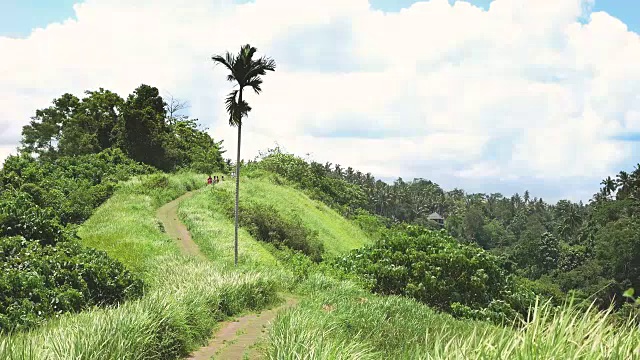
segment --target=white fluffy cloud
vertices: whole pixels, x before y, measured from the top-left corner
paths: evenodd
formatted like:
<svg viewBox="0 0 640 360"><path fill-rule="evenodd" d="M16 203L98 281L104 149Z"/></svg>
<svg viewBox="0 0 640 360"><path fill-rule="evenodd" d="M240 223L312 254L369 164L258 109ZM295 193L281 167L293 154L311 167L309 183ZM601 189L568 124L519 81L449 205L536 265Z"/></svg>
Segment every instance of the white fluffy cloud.
<svg viewBox="0 0 640 360"><path fill-rule="evenodd" d="M215 138L224 139L229 157L235 154L235 130L227 126L222 97L230 90L222 68L214 68L209 56L250 43L278 61L278 70L265 78L264 94L248 97L254 109L243 128L243 155L249 159L276 142L299 154L311 153L314 159L350 165L383 177L427 177L447 187L462 185L476 191L498 191L500 181L522 182L522 187L538 184L539 196L581 198L596 191L598 179L615 171L633 155L631 146L611 139L627 131L640 131L640 38L618 20L603 12L591 13L592 0L494 0L487 12L460 0L451 6L447 0L422 1L395 14L372 10L366 0L259 0L238 6L230 0L165 0L161 1L89 0L75 6L76 19L38 29L25 39L0 38L0 97L8 104L0 108L0 159L19 141L19 131L36 109L47 106L55 96L103 87L125 95L144 82L192 102L191 114L209 127ZM545 190L577 179L581 181L564 192Z"/></svg>

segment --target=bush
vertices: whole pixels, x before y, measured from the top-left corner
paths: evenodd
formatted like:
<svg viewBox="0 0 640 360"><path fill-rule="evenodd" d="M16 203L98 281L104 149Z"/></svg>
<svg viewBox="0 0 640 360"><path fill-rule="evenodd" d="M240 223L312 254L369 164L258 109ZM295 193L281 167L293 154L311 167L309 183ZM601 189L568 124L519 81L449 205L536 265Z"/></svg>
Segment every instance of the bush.
<svg viewBox="0 0 640 360"><path fill-rule="evenodd" d="M513 319L518 313L525 316L532 293L521 293L513 282L510 275L502 268L498 258L475 246L461 244L445 233L432 231L416 226L406 226L404 231L396 229L390 232L374 245L352 251L349 255L335 260L335 267L357 274L370 284L374 292L387 295L403 295L411 297L431 306L458 316L496 320L500 322Z"/></svg>
<svg viewBox="0 0 640 360"><path fill-rule="evenodd" d="M73 157L61 157L54 160L42 159L36 159L27 155L11 156L7 158L0 172L0 190L4 193L15 193L0 198L0 202L7 201L16 196L15 192L18 188L20 194L27 194L30 202L29 207L22 207L18 209L27 217L32 216L23 210L30 207L34 204L47 212L46 216L51 219L55 219L63 226L73 223L80 223L88 218L92 214L93 210L105 201L115 190L117 183L133 176L157 172L153 168L136 162L130 159L119 150L115 149L110 149L99 153ZM29 234L19 233L27 238Z"/></svg>
<svg viewBox="0 0 640 360"><path fill-rule="evenodd" d="M152 190L165 188L169 186L169 179L167 175L163 174L154 174L144 179L143 188L146 189L152 189Z"/></svg>
<svg viewBox="0 0 640 360"><path fill-rule="evenodd" d="M42 208L33 202L31 196L27 193L16 191L5 191L0 196L0 237L16 236L20 235L30 240L36 240L40 242L44 245L51 245L63 240L63 228L59 223L53 210L49 208Z"/></svg>
<svg viewBox="0 0 640 360"><path fill-rule="evenodd" d="M142 291L142 282L130 274L121 263L111 259L103 252L83 247L74 241L63 241L54 246L42 245L38 242L20 237L0 238L0 332L31 327L54 315L82 310L95 305L109 305L118 303L124 299L141 295Z"/></svg>

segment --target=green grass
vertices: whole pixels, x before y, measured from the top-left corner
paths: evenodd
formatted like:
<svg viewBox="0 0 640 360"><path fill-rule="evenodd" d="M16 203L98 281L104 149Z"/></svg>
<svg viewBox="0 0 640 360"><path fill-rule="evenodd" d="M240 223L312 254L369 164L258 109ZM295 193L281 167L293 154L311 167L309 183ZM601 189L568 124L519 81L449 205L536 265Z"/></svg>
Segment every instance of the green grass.
<svg viewBox="0 0 640 360"><path fill-rule="evenodd" d="M370 238L355 224L346 219L323 203L311 199L304 193L291 187L275 185L267 179L251 179L241 178L240 191L240 201L251 199L257 202L274 206L283 216L299 215L302 219L303 223L308 229L319 231L319 240L323 243L328 255L338 255L363 246L371 242ZM235 183L231 181L225 181L216 185L225 190L235 193Z"/></svg>
<svg viewBox="0 0 640 360"><path fill-rule="evenodd" d="M145 280L154 281L155 275L149 273L150 267L156 263L156 259L160 256L179 253L179 249L175 241L167 237L162 231L162 225L155 215L155 210L162 205L178 197L188 191L196 189L204 185L203 175L190 174L168 175L168 186L155 188L147 186L151 177L147 176L135 178L127 182L120 184L114 195L95 211L94 215L79 228L78 233L84 245L106 251L110 256L121 261L131 270L142 275Z"/></svg>
<svg viewBox="0 0 640 360"><path fill-rule="evenodd" d="M181 203L178 211L180 218L186 225L199 248L209 259L221 263L232 264L234 260L234 223L218 210L216 204L212 199L211 188L207 188ZM246 267L265 266L278 266L278 262L262 243L256 240L245 230L240 227L238 244L239 248L239 264Z"/></svg>
<svg viewBox="0 0 640 360"><path fill-rule="evenodd" d="M309 295L297 308L281 313L276 319L269 337L267 353L269 359L378 359L382 358L403 359L631 359L640 356L640 332L630 324L626 326L615 326L607 319L608 312L585 312L568 305L558 310L541 303L534 310L532 321L526 326L517 329L498 327L485 322L457 320L446 314L439 313L411 299L392 296L384 297L371 295L346 282L341 282L317 274L310 277L300 288Z"/></svg>
<svg viewBox="0 0 640 360"><path fill-rule="evenodd" d="M175 242L162 232L160 224L155 218L157 208L187 191L198 188L206 177L192 174L170 175L167 182L159 181L158 175L138 178L121 185L114 196L96 211L95 215L81 227L79 234L84 244L107 251L111 256L120 260L144 278L147 286L142 299L127 302L118 307L97 309L77 314L68 314L50 321L33 331L0 336L0 359L172 359L186 356L189 352L204 344L219 321L227 317L244 311L261 309L279 301L277 293L285 282L279 272L258 271L245 268L228 269L225 265L181 255ZM159 183L167 186L149 187L151 183Z"/></svg>

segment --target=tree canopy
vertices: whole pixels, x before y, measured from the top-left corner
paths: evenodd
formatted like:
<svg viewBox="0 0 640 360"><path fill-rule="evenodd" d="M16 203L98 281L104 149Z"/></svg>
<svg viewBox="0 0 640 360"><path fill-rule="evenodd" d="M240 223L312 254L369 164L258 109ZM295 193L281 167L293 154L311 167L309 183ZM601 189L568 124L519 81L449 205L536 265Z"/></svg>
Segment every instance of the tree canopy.
<svg viewBox="0 0 640 360"><path fill-rule="evenodd" d="M214 141L208 133L198 127L197 120L182 116L176 116L174 98L168 105L161 97L157 88L143 84L137 88L125 100L115 93L101 88L97 91L86 91L83 99L67 93L53 100L52 106L37 111L30 123L23 128L21 152L53 159L65 156L75 156L98 153L107 149L119 149L133 160L167 171L193 167L194 170L208 173L226 168L223 156L222 141Z"/></svg>

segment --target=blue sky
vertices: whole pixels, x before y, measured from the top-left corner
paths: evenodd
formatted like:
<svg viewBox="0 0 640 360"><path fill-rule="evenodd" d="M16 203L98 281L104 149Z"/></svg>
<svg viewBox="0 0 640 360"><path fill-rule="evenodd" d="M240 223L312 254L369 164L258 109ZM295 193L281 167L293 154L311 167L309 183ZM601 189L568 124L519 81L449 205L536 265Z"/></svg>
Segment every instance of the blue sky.
<svg viewBox="0 0 640 360"><path fill-rule="evenodd" d="M27 36L33 28L43 27L52 22L60 22L74 15L72 5L80 0L3 0L2 11L0 11L0 36L21 37ZM623 21L632 30L640 33L640 5L637 0L596 0L594 11L605 11ZM386 11L396 11L408 7L417 1L414 0L369 0L373 7ZM492 0L470 0L470 2L480 7L487 8ZM245 2L247 0L239 0Z"/></svg>

